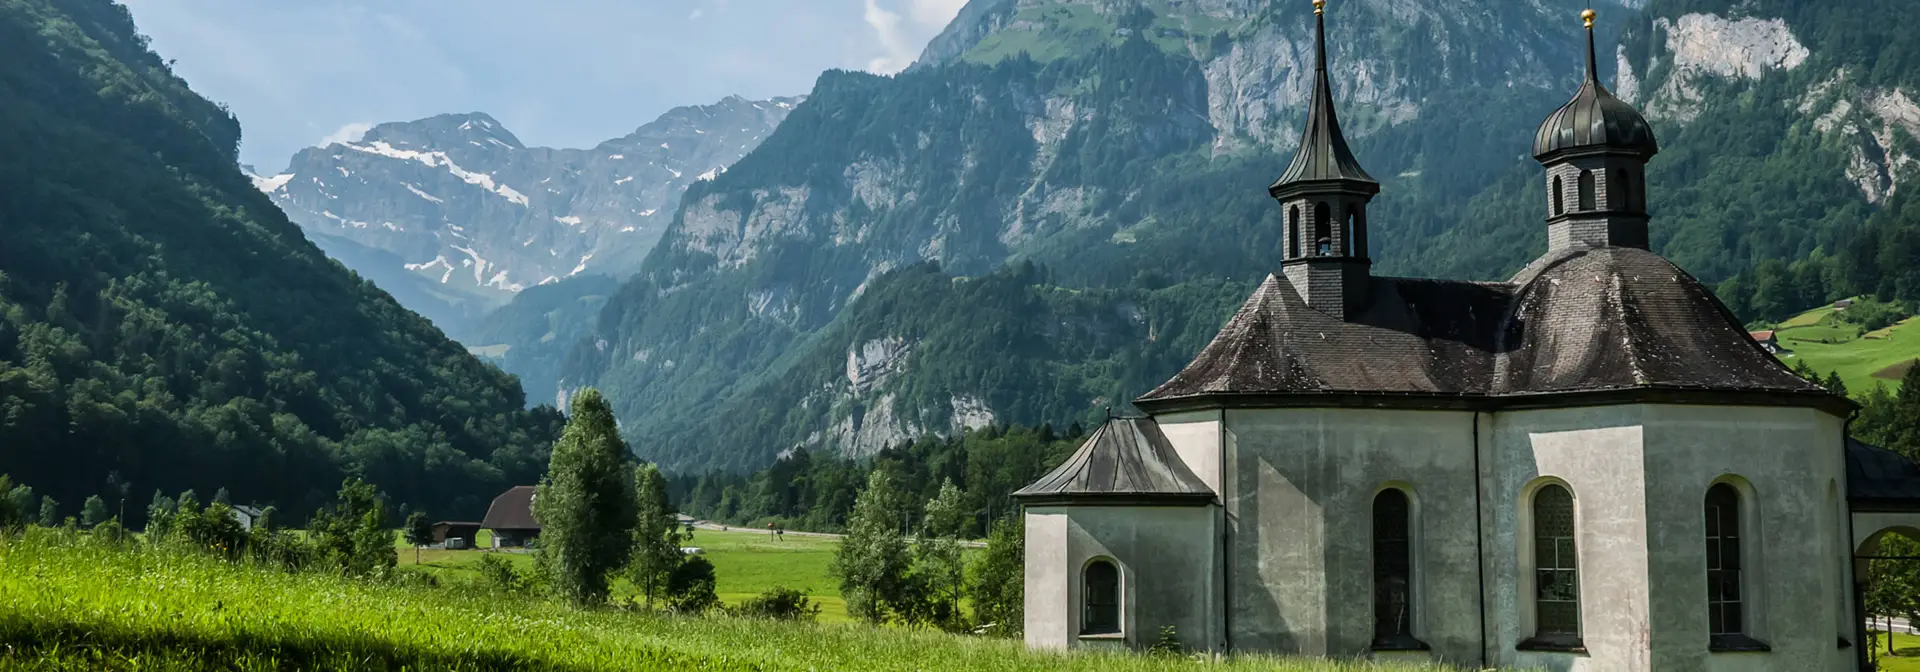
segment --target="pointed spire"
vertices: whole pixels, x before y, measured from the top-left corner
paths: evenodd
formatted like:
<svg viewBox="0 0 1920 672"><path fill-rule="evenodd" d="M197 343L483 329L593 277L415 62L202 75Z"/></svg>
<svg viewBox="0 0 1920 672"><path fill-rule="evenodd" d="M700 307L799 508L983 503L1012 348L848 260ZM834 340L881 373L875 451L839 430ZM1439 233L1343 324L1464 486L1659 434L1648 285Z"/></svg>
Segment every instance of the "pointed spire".
<svg viewBox="0 0 1920 672"><path fill-rule="evenodd" d="M1324 9L1326 0L1314 0L1316 29L1314 85L1307 122L1297 154L1287 171L1270 188L1269 192L1277 198L1283 188L1298 182L1345 181L1377 184L1353 156L1340 129L1329 80Z"/></svg>
<svg viewBox="0 0 1920 672"><path fill-rule="evenodd" d="M1586 9L1581 14L1587 33L1587 52L1586 69L1587 82L1600 86L1597 71L1597 61L1594 30L1594 26L1597 13L1591 9Z"/></svg>

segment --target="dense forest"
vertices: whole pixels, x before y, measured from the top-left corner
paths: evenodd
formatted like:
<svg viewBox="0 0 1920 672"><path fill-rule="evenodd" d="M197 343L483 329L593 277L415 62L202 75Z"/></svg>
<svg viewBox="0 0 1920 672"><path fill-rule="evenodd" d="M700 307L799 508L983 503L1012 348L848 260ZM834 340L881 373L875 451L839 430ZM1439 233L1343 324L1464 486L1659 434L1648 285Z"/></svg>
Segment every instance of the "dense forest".
<svg viewBox="0 0 1920 672"><path fill-rule="evenodd" d="M364 477L397 503L458 516L478 516L492 493L537 478L564 419L553 408L526 409L518 381L475 358L376 287L323 256L235 166L241 127L223 107L195 95L146 44L123 6L104 0L0 0L0 196L0 470L62 502L79 502L114 482L133 491L230 488L233 503L273 504L299 520L322 504L347 476Z"/></svg>

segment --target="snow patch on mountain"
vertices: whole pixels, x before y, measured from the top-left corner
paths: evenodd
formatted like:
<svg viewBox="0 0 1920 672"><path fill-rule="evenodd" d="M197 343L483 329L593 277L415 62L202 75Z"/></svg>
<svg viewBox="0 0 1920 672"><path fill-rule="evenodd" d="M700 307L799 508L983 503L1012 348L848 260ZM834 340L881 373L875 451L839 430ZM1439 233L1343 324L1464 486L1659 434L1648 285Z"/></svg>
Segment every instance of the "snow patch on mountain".
<svg viewBox="0 0 1920 672"><path fill-rule="evenodd" d="M504 184L497 184L491 175L467 171L452 161L445 153L437 151L426 152L399 149L384 141L375 141L367 144L351 143L343 145L354 150L404 160L416 161L431 167L442 167L466 182L496 193L510 201L523 207L529 205L529 200L525 195Z"/></svg>

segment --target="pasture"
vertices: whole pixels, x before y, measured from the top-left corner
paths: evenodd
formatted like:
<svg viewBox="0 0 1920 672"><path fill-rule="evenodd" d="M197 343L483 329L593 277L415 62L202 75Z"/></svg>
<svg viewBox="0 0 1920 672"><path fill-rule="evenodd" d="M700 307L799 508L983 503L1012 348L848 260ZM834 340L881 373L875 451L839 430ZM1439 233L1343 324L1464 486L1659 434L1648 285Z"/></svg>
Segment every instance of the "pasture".
<svg viewBox="0 0 1920 672"><path fill-rule="evenodd" d="M375 583L317 571L295 573L227 561L197 552L102 543L78 533L33 529L26 538L0 536L0 668L34 670L389 670L412 669L485 670L929 670L1142 672L1166 670L1325 672L1423 669L1348 661L1242 657L1217 664L1173 656L1083 653L1070 655L1028 652L1017 641L848 624L781 623L724 617L678 618L609 609L579 610L531 597L405 581Z"/></svg>
<svg viewBox="0 0 1920 672"><path fill-rule="evenodd" d="M1790 367L1802 360L1823 376L1836 370L1852 395L1857 395L1884 384L1890 392L1897 390L1902 376L1913 360L1920 357L1920 320L1909 318L1887 328L1864 333L1858 326L1841 321L1830 306L1805 312L1779 324L1775 337L1788 351L1777 356Z"/></svg>

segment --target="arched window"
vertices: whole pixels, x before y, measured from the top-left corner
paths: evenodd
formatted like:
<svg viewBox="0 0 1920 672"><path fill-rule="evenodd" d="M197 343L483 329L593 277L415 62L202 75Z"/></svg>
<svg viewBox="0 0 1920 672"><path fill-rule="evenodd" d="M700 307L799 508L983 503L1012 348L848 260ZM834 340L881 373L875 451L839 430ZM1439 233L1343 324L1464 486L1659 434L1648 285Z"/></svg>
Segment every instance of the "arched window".
<svg viewBox="0 0 1920 672"><path fill-rule="evenodd" d="M1558 176L1554 176L1551 184L1553 215L1558 216L1564 214L1564 190L1562 178Z"/></svg>
<svg viewBox="0 0 1920 672"><path fill-rule="evenodd" d="M1119 573L1117 567L1109 560L1096 560L1087 565L1084 571L1083 613L1082 634L1111 634L1120 632L1120 608Z"/></svg>
<svg viewBox="0 0 1920 672"><path fill-rule="evenodd" d="M1396 649L1419 648L1419 642L1413 639L1411 628L1412 602L1412 579L1410 513L1410 502L1405 492L1397 489L1386 489L1376 496L1373 507L1373 566L1375 621L1373 649Z"/></svg>
<svg viewBox="0 0 1920 672"><path fill-rule="evenodd" d="M1314 248L1316 256L1328 256L1332 255L1332 226L1330 205L1323 201L1315 204L1314 219Z"/></svg>
<svg viewBox="0 0 1920 672"><path fill-rule="evenodd" d="M1352 236L1352 256L1360 258L1367 258L1369 254L1368 244L1366 211L1364 204L1356 204L1352 206L1353 215Z"/></svg>
<svg viewBox="0 0 1920 672"><path fill-rule="evenodd" d="M1300 209L1298 205L1291 206L1288 213L1287 246L1287 259L1299 258L1301 249L1300 240L1300 228L1299 224L1300 214Z"/></svg>
<svg viewBox="0 0 1920 672"><path fill-rule="evenodd" d="M1742 604L1742 559L1739 492L1731 484L1721 483L1710 487L1705 498L1705 508L1709 622L1710 634L1718 638L1725 635L1742 635L1745 631Z"/></svg>
<svg viewBox="0 0 1920 672"><path fill-rule="evenodd" d="M1537 491L1532 504L1535 568L1536 639L1569 643L1577 641L1580 630L1580 597L1573 497L1565 487L1550 483Z"/></svg>
<svg viewBox="0 0 1920 672"><path fill-rule="evenodd" d="M1591 170L1583 170L1580 175L1578 184L1579 192L1579 206L1581 211L1588 212L1596 210L1595 191L1595 177Z"/></svg>
<svg viewBox="0 0 1920 672"><path fill-rule="evenodd" d="M1609 185L1609 209L1617 211L1632 211L1631 197L1633 189L1626 170L1622 168L1613 170Z"/></svg>

